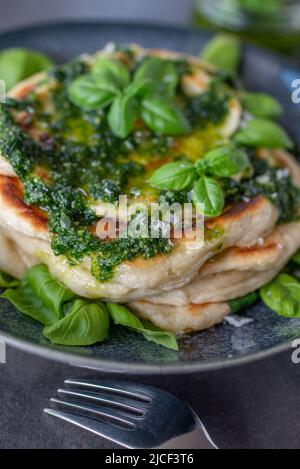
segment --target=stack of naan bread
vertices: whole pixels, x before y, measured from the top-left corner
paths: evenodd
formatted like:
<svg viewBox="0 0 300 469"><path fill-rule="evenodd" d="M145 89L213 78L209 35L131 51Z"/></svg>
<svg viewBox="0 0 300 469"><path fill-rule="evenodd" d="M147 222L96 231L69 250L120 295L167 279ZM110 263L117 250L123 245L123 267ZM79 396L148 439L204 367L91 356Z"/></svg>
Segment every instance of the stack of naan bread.
<svg viewBox="0 0 300 469"><path fill-rule="evenodd" d="M22 185L4 155L0 159L0 269L18 278L22 276L28 267L38 263L45 263L56 278L80 296L125 303L142 318L148 319L157 325L175 332L185 332L205 329L221 321L229 312L228 300L238 298L259 288L276 276L300 246L300 222L278 225L278 210L267 198L257 197L230 207L219 217L206 221L207 228L218 231L221 235L206 241L175 240L175 248L167 255L160 255L147 260L139 258L131 262L125 262L117 267L115 277L111 280L100 284L90 273L90 262L88 258L78 265L72 267L66 258L55 256L52 252L46 214L37 208L24 204L22 193ZM282 168L287 168L295 184L300 187L300 168L293 156L282 150L262 150L259 157L274 158ZM231 117L224 128L224 133L229 136L235 131L240 119L240 108L233 102ZM39 77L34 77L17 86L11 95L21 100L37 83ZM202 76L194 76L186 80L185 86L190 94L199 93L206 84ZM165 56L166 51L150 53Z"/></svg>

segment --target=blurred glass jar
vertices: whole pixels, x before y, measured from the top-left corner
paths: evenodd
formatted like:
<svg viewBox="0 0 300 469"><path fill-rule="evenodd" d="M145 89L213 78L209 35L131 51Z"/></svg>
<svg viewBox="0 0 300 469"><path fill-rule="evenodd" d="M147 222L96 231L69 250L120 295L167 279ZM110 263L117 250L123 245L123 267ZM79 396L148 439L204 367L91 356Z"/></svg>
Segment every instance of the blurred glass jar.
<svg viewBox="0 0 300 469"><path fill-rule="evenodd" d="M295 55L300 59L300 0L194 0L195 4L195 21L198 26L216 30L230 31L238 33L240 36L264 46L272 48L282 52Z"/></svg>

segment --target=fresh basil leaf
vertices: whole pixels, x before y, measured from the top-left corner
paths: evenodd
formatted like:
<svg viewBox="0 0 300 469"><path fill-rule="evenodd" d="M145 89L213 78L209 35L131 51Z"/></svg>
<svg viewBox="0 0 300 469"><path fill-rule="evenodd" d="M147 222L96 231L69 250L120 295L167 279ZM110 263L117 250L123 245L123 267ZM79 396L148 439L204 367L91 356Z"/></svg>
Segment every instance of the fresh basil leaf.
<svg viewBox="0 0 300 469"><path fill-rule="evenodd" d="M164 189L174 191L179 191L190 188L197 176L197 174L194 165L188 162L179 161L166 164L155 171L149 181L151 185L160 189Z"/></svg>
<svg viewBox="0 0 300 469"><path fill-rule="evenodd" d="M215 217L220 215L224 207L224 195L221 187L219 183L214 179L206 176L202 176L198 181L194 182L193 188L191 193L191 197L199 212L208 217Z"/></svg>
<svg viewBox="0 0 300 469"><path fill-rule="evenodd" d="M40 322L45 325L52 325L63 316L63 305L75 298L75 294L69 290L53 278L45 265L39 265L28 269L25 275L16 289L9 289L4 292L2 296L10 301L18 311Z"/></svg>
<svg viewBox="0 0 300 469"><path fill-rule="evenodd" d="M255 119L248 122L245 127L238 131L234 138L236 142L243 145L255 147L276 148L290 148L294 146L292 141L284 129L279 126L271 121L264 119Z"/></svg>
<svg viewBox="0 0 300 469"><path fill-rule="evenodd" d="M68 97L72 103L81 108L92 110L101 110L111 104L116 95L120 92L120 89L116 83L111 77L103 75L100 76L96 75L88 74L80 77L73 81L68 88Z"/></svg>
<svg viewBox="0 0 300 469"><path fill-rule="evenodd" d="M125 65L120 62L120 61L103 57L97 58L92 66L91 71L93 74L101 76L103 75L110 76L112 80L118 84L121 89L125 88L129 84L130 80L130 75L129 71Z"/></svg>
<svg viewBox="0 0 300 469"><path fill-rule="evenodd" d="M0 271L0 288L13 288L18 286L19 284L19 280L15 279L9 275L5 273Z"/></svg>
<svg viewBox="0 0 300 469"><path fill-rule="evenodd" d="M246 92L241 94L240 99L242 104L244 108L255 116L265 118L274 118L278 117L282 114L283 110L282 106L276 99L271 96L267 94L261 93L256 93Z"/></svg>
<svg viewBox="0 0 300 469"><path fill-rule="evenodd" d="M174 333L163 330L148 321L140 321L135 315L122 305L112 303L108 303L107 306L109 312L115 324L127 327L132 330L140 333L148 340L172 350L178 350L178 346L175 335Z"/></svg>
<svg viewBox="0 0 300 469"><path fill-rule="evenodd" d="M143 98L154 93L157 87L157 85L153 80L149 79L142 79L139 81L135 81L130 84L126 89L125 92L127 96L134 96L138 97Z"/></svg>
<svg viewBox="0 0 300 469"><path fill-rule="evenodd" d="M149 321L142 320L141 322L143 327L143 331L142 333L145 339L152 342L156 343L156 344L172 350L178 351L179 349L175 334L172 332L164 330L159 327L155 325Z"/></svg>
<svg viewBox="0 0 300 469"><path fill-rule="evenodd" d="M76 300L72 308L68 314L57 322L52 325L45 328L43 332L45 337L53 343L55 344L71 346L85 346L92 345L96 343L102 342L107 338L109 331L109 315L104 305L100 303L93 303L83 300Z"/></svg>
<svg viewBox="0 0 300 469"><path fill-rule="evenodd" d="M59 317L62 313L62 308L63 304L73 299L77 296L57 280L52 277L47 266L42 264L40 264L27 270L25 277L28 283L37 297L41 298L44 304L55 312Z"/></svg>
<svg viewBox="0 0 300 469"><path fill-rule="evenodd" d="M108 120L109 126L111 130L114 134L120 138L125 138L133 131L136 121L138 117L138 103L135 96L127 95L126 93L122 95L115 98L109 112L108 116Z"/></svg>
<svg viewBox="0 0 300 469"><path fill-rule="evenodd" d="M165 97L173 97L175 93L179 80L179 77L176 70L175 64L167 60L154 57L150 57L145 59L142 63L137 69L134 76L134 81L137 82L147 79L151 81L156 84L156 92L161 95Z"/></svg>
<svg viewBox="0 0 300 469"><path fill-rule="evenodd" d="M250 306L256 302L259 298L259 293L257 292L252 292L242 297L238 298L228 301L227 302L230 308L230 313L234 314Z"/></svg>
<svg viewBox="0 0 300 469"><path fill-rule="evenodd" d="M249 165L249 159L245 151L237 148L232 145L228 144L229 145L223 145L212 150L206 154L204 158L196 163L196 169L200 175L204 174L208 172L214 176L227 178L235 175L241 172L246 169Z"/></svg>
<svg viewBox="0 0 300 469"><path fill-rule="evenodd" d="M45 306L40 298L36 297L33 291L25 280L23 280L20 285L17 289L8 289L0 296L10 301L17 311L45 325L51 325L60 319L54 311Z"/></svg>
<svg viewBox="0 0 300 469"><path fill-rule="evenodd" d="M32 51L21 48L13 48L5 50L0 53L0 79L4 80L7 90L11 89L14 85L36 73L47 70L53 66L53 63L51 59L42 53Z"/></svg>
<svg viewBox="0 0 300 469"><path fill-rule="evenodd" d="M148 127L154 132L164 135L183 135L188 133L191 131L191 127L187 119L181 110L172 104L162 99L154 98L156 99L149 99L145 98L142 103L142 118Z"/></svg>
<svg viewBox="0 0 300 469"><path fill-rule="evenodd" d="M268 0L267 2L263 2L260 0L237 0L240 6L245 9L249 13L253 14L257 16L265 17L265 19L270 19L275 15L279 15L284 7L283 0Z"/></svg>
<svg viewBox="0 0 300 469"><path fill-rule="evenodd" d="M227 34L221 34L214 37L206 46L202 51L201 56L202 60L210 64L223 71L235 76L237 75L239 65L241 57L241 49L239 40L234 36Z"/></svg>
<svg viewBox="0 0 300 469"><path fill-rule="evenodd" d="M300 282L293 277L287 274L281 274L272 281L260 289L260 294L262 299L267 306L278 314L285 317L292 318L296 318L300 317Z"/></svg>

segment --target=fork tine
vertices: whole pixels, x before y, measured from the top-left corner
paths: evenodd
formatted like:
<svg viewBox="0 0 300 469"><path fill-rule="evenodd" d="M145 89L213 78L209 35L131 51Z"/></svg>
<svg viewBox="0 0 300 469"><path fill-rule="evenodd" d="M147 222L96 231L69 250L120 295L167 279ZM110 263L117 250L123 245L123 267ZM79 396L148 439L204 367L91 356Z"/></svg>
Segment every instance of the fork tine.
<svg viewBox="0 0 300 469"><path fill-rule="evenodd" d="M183 448L200 448L215 447L200 420L187 404L166 391L146 386L129 383L105 381L100 383L96 380L87 381L77 380L66 380L66 384L71 386L66 389L58 389L59 397L52 399L53 407L45 409L46 413L80 427L129 449L150 448L182 448L179 444L184 444ZM141 396L148 400L140 400Z"/></svg>
<svg viewBox="0 0 300 469"><path fill-rule="evenodd" d="M105 405L108 407L116 407L130 415L135 414L140 417L144 416L145 412L145 408L140 404L132 401L125 398L111 396L107 397L96 393L74 390L64 389L58 389L58 394L72 397L77 398L86 399L95 403Z"/></svg>
<svg viewBox="0 0 300 469"><path fill-rule="evenodd" d="M78 415L49 408L45 408L44 411L47 414L65 421L73 424L81 428L89 431L97 435L107 439L122 446L126 448L132 448L134 447L123 441L124 429L117 429L110 424L109 424Z"/></svg>
<svg viewBox="0 0 300 469"><path fill-rule="evenodd" d="M55 398L51 398L51 402L57 405L78 411L83 411L91 414L90 418L97 417L102 418L106 418L125 429L126 427L131 429L135 427L134 422L129 420L128 416L123 414L123 413L114 409L108 409L104 407L91 405L87 405L76 402L70 402Z"/></svg>
<svg viewBox="0 0 300 469"><path fill-rule="evenodd" d="M142 385L137 385L126 382L118 382L118 387L115 382L109 381L100 381L85 379L84 381L76 379L68 379L63 382L68 385L75 385L93 389L96 389L100 391L107 392L114 394L122 395L130 398L140 400L146 403L150 403L153 397L149 393L150 388L146 388Z"/></svg>

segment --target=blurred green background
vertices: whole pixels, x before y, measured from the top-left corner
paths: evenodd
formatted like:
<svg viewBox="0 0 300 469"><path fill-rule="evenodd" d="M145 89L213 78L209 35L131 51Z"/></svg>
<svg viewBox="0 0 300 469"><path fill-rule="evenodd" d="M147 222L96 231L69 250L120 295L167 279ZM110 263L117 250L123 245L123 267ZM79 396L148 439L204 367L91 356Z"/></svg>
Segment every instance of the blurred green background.
<svg viewBox="0 0 300 469"><path fill-rule="evenodd" d="M260 44L300 58L300 0L150 0L87 0L51 0L1 0L0 31L44 21L71 20L95 20L132 21L178 25L189 25L193 24L206 29L232 31L249 40Z"/></svg>
<svg viewBox="0 0 300 469"><path fill-rule="evenodd" d="M288 55L293 55L300 59L300 0L295 0L194 0L194 22L197 26L214 30L220 30L233 32L250 41L273 49Z"/></svg>

